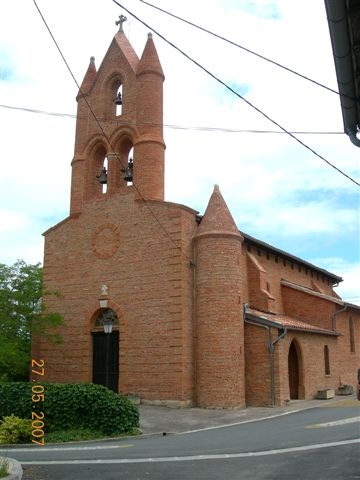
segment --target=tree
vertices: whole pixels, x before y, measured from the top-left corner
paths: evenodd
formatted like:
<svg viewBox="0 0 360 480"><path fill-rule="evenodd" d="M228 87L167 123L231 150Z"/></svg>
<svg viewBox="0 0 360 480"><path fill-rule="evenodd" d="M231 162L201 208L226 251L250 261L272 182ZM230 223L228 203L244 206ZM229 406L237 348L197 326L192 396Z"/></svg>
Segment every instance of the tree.
<svg viewBox="0 0 360 480"><path fill-rule="evenodd" d="M43 296L50 294L42 291L42 269L40 264L33 265L27 264L22 260L18 260L14 265L10 266L0 263L0 381L12 381L27 380L29 376L29 365L32 334L38 334L45 337L51 341L58 342L62 339L52 329L62 323L62 317L56 313L44 313Z"/></svg>

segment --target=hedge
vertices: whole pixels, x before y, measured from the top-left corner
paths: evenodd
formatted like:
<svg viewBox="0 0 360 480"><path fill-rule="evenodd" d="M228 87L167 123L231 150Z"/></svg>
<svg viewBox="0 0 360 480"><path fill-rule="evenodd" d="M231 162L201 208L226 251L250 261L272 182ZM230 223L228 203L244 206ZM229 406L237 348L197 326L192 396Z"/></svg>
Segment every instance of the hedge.
<svg viewBox="0 0 360 480"><path fill-rule="evenodd" d="M12 383L0 383L0 416L14 415L21 418L31 418L33 412L44 412L45 431L50 432L78 428L88 428L106 435L124 434L139 426L139 416L137 408L127 398L123 397L100 385L83 383L79 384L41 383L44 388L44 400L33 402L32 397L35 393L31 390L36 384L25 382L16 382ZM41 387L34 390L41 393Z"/></svg>

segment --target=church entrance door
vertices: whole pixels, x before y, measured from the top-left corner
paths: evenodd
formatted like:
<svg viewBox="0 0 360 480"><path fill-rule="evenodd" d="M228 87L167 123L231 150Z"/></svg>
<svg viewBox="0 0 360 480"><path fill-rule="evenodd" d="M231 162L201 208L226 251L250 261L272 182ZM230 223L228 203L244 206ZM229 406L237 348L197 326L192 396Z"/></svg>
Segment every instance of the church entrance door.
<svg viewBox="0 0 360 480"><path fill-rule="evenodd" d="M299 362L298 355L295 343L292 342L289 349L288 360L289 384L290 395L290 399L299 399Z"/></svg>
<svg viewBox="0 0 360 480"><path fill-rule="evenodd" d="M105 386L117 393L118 391L119 369L119 331L114 331L111 333L98 332L92 332L93 346L93 383L100 384Z"/></svg>

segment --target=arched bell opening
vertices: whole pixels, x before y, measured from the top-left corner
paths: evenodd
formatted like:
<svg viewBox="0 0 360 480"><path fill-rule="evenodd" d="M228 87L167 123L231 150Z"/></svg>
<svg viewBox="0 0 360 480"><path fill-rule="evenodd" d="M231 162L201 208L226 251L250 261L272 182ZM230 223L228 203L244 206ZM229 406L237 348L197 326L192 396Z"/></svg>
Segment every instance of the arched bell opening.
<svg viewBox="0 0 360 480"><path fill-rule="evenodd" d="M126 186L130 186L133 185L133 179L134 157L134 152L133 143L131 139L127 136L122 138L118 144L117 149L119 153L121 165L121 172L122 178Z"/></svg>
<svg viewBox="0 0 360 480"><path fill-rule="evenodd" d="M125 180L127 186L129 186L133 185L133 164L134 152L134 148L132 147L129 152L128 154L127 165L124 175L124 182Z"/></svg>
<svg viewBox="0 0 360 480"><path fill-rule="evenodd" d="M99 310L95 316L94 327L91 332L92 336L92 358L93 362L92 369L92 383L101 384L117 393L119 382L119 321L116 312L109 308L104 308Z"/></svg>
<svg viewBox="0 0 360 480"><path fill-rule="evenodd" d="M102 168L100 173L96 176L101 186L102 192L104 195L107 191L107 186L108 166L108 161L107 156L105 156L102 163Z"/></svg>
<svg viewBox="0 0 360 480"><path fill-rule="evenodd" d="M88 170L87 174L88 176L88 181L85 187L87 191L87 197L91 198L100 194L106 193L107 183L107 159L106 157L107 153L104 145L100 143L95 146L92 150L89 155Z"/></svg>
<svg viewBox="0 0 360 480"><path fill-rule="evenodd" d="M115 115L118 116L122 115L122 111L123 107L122 108L123 102L123 87L121 83L117 88L116 90L116 94L114 99L115 111Z"/></svg>

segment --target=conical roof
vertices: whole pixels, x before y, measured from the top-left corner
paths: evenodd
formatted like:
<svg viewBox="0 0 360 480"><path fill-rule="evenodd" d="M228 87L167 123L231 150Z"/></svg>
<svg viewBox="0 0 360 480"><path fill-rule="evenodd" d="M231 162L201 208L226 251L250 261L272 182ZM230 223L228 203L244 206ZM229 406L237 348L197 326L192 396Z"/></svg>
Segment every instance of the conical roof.
<svg viewBox="0 0 360 480"><path fill-rule="evenodd" d="M160 62L153 39L151 33L148 34L148 39L146 44L138 66L137 73L138 76L144 73L150 72L157 73L164 79L165 78Z"/></svg>
<svg viewBox="0 0 360 480"><path fill-rule="evenodd" d="M97 72L95 64L95 57L91 56L90 61L88 68L81 85L80 88L78 95L84 95L88 94L90 90L96 76Z"/></svg>
<svg viewBox="0 0 360 480"><path fill-rule="evenodd" d="M228 207L221 193L218 185L215 185L213 192L209 200L208 205L196 233L195 237L213 234L223 234L236 236L240 239L243 239L228 208Z"/></svg>

